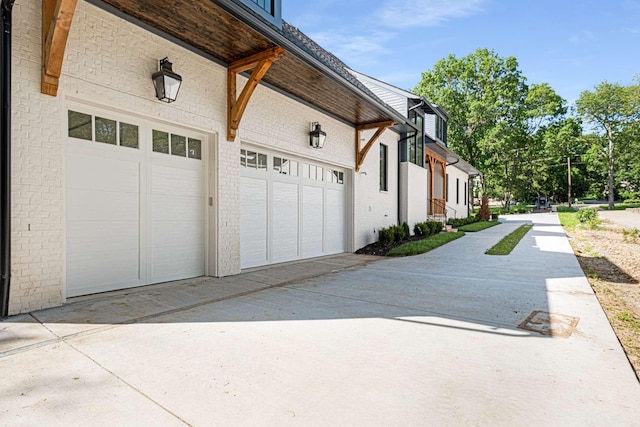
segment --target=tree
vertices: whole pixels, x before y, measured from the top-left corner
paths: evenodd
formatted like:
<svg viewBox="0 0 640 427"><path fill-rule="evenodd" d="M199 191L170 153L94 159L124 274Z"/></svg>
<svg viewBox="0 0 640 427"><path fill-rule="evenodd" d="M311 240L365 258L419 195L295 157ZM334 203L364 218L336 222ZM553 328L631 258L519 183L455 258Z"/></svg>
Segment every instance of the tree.
<svg viewBox="0 0 640 427"><path fill-rule="evenodd" d="M546 84L527 86L515 57L500 58L493 50L480 49L462 58L451 55L438 61L431 70L424 73L414 92L441 106L449 113L448 132L448 143L451 148L465 157L468 162L484 173L483 193L504 198L506 210L513 193L521 193L531 185L531 160L540 154L541 141L537 136L539 131L565 112L564 101Z"/></svg>
<svg viewBox="0 0 640 427"><path fill-rule="evenodd" d="M603 143L600 147L594 147L593 153L598 153L606 158L607 166L607 188L609 209L614 209L617 150L623 146L631 144L635 135L640 121L640 92L638 85L626 87L618 84L612 84L605 81L596 86L593 92L589 91L582 92L576 103L577 111L584 121L592 125L593 133L599 137L592 140Z"/></svg>

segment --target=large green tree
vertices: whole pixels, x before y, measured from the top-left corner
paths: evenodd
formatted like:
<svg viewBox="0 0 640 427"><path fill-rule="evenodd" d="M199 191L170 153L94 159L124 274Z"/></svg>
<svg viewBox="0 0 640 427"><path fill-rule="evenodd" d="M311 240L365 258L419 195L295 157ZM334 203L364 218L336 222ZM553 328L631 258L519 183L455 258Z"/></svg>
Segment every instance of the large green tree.
<svg viewBox="0 0 640 427"><path fill-rule="evenodd" d="M513 193L522 193L523 189L530 187L532 159L539 155L543 142L539 136L540 131L565 112L564 101L546 84L528 87L515 57L501 57L492 50L480 49L464 57L449 56L438 61L431 70L424 72L414 92L445 108L451 117L448 123L448 143L451 148L465 157L468 162L484 173L483 191L495 197L499 196L508 201Z"/></svg>
<svg viewBox="0 0 640 427"><path fill-rule="evenodd" d="M608 195L609 209L614 209L616 182L616 167L619 149L622 153L629 152L629 147L635 145L640 121L640 90L637 85L626 86L605 82L597 85L593 91L583 91L576 103L577 111L584 121L590 125L592 133L597 137L589 138L593 142L591 152L606 159L607 178L606 191Z"/></svg>

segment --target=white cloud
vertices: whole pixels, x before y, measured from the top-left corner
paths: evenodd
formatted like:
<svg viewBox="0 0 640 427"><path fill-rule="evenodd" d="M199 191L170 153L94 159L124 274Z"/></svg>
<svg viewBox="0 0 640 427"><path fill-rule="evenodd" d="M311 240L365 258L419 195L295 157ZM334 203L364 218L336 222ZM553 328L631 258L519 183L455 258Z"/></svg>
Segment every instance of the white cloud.
<svg viewBox="0 0 640 427"><path fill-rule="evenodd" d="M385 3L374 15L380 25L397 28L408 27L424 27L439 26L452 19L468 16L482 11L481 6L486 0L392 0Z"/></svg>
<svg viewBox="0 0 640 427"><path fill-rule="evenodd" d="M580 44L586 42L590 42L596 40L596 37L593 32L592 32L588 30L583 30L573 35L569 38L569 42L573 44Z"/></svg>
<svg viewBox="0 0 640 427"><path fill-rule="evenodd" d="M309 36L321 46L335 55L349 65L355 67L373 63L379 58L389 51L385 44L394 35L390 33L378 31L362 35L342 33L335 31L328 31L320 33L313 33Z"/></svg>

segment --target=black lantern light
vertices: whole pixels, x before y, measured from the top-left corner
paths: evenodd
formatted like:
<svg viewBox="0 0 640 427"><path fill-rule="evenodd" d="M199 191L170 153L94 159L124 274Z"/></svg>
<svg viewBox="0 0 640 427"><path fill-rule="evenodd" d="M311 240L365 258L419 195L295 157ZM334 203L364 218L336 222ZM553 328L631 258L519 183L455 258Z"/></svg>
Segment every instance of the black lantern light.
<svg viewBox="0 0 640 427"><path fill-rule="evenodd" d="M157 98L162 101L170 103L176 100L180 87L183 78L172 70L172 64L166 57L159 61L159 70L151 76L155 87Z"/></svg>
<svg viewBox="0 0 640 427"><path fill-rule="evenodd" d="M314 148L323 148L326 137L326 133L321 130L321 125L317 122L312 123L313 129L309 134L310 138L310 146Z"/></svg>

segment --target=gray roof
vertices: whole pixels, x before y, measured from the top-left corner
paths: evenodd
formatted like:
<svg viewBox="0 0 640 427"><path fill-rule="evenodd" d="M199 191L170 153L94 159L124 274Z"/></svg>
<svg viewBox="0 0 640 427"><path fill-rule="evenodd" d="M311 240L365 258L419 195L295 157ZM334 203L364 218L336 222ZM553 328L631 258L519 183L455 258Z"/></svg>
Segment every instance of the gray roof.
<svg viewBox="0 0 640 427"><path fill-rule="evenodd" d="M337 57L322 47L297 28L283 20L281 32L287 39L295 44L300 48L317 59L325 65L330 68L340 76L375 100L381 105L387 108L392 108L381 100L358 79L352 73L348 71L349 67Z"/></svg>

